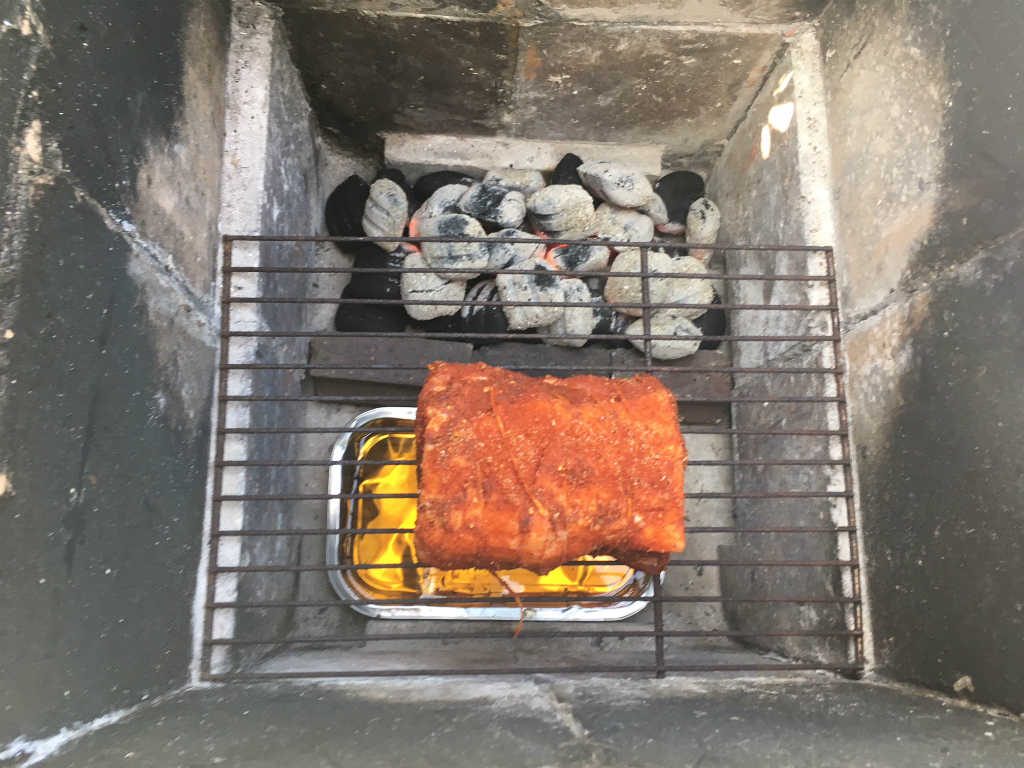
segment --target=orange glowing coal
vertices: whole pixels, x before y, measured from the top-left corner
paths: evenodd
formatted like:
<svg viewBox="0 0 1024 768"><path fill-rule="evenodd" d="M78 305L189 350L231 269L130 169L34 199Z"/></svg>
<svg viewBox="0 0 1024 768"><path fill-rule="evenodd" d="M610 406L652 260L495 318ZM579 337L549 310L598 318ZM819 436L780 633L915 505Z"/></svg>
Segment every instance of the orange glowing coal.
<svg viewBox="0 0 1024 768"><path fill-rule="evenodd" d="M407 229L408 229L408 237L418 237L420 230L420 224L418 219L414 216L409 221ZM404 245L408 248L420 254L421 250L417 244L412 243L405 243Z"/></svg>
<svg viewBox="0 0 1024 768"><path fill-rule="evenodd" d="M416 498L360 498L357 503L352 526L372 532L352 535L351 558L353 565L394 565L394 567L353 571L370 592L382 598L431 595L502 596L512 591L518 595L534 596L597 595L614 594L630 582L634 570L627 566L601 564L613 558L598 556L581 559L593 561L593 565L562 566L542 575L523 569L494 572L470 569L448 571L419 565L412 533L389 533L387 529L414 529L417 517ZM402 464L392 462L414 460L416 456L414 435L410 432L372 435L363 440L359 455L362 467L357 494L410 494L417 492L417 469L414 463Z"/></svg>

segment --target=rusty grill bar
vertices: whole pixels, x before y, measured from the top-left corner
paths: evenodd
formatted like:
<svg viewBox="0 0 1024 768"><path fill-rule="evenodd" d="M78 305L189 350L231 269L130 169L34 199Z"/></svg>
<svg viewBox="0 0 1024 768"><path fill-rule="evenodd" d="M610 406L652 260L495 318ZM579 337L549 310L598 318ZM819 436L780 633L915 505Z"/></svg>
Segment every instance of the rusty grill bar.
<svg viewBox="0 0 1024 768"><path fill-rule="evenodd" d="M635 598L651 604L635 621L553 629L528 625L512 640L512 628L469 628L462 621L426 631L358 631L282 629L296 611L342 612L369 601L277 591L269 597L245 588L239 578L267 574L325 579L328 571L408 567L403 563L327 565L296 557L304 541L335 534L402 533L412 529L332 528L291 514L293 501L322 503L332 499L415 498L416 494L325 493L328 455L300 455L302 437L351 433L348 417L313 425L297 422L296 408L415 406L415 394L311 394L302 379L328 369L345 369L344 363L311 364L303 347L314 340L340 337L539 340L539 334L337 332L309 321L309 308L342 303L405 304L404 300L333 298L315 294L315 280L361 273L385 273L395 269L312 265L314 249L324 243L359 244L373 239L290 236L226 236L223 241L219 374L202 672L209 680L414 675L521 674L646 674L785 671L823 669L856 676L864 666L859 571L834 260L830 247L714 245L715 259L728 265L719 271L678 277L711 277L725 287L720 305L652 303L647 265L649 249L687 247L679 243L640 243L642 301L627 305L642 310L642 350L635 364L519 363L504 366L534 374L655 374L727 375L734 384L726 398L676 393L680 407L698 405L727 408L728 420L720 424L689 424L683 411L683 435L719 435L733 441L729 458L707 458L691 452L689 467L716 467L747 475L742 487L687 492L687 501L716 500L762 504L769 522L686 526L691 542L707 535L770 539L782 553L801 536L835 537L835 553L828 557L766 556L673 557L671 569L770 569L778 571L816 569L837 585L834 593L734 594L679 594L655 578L653 595ZM502 652L489 664L360 667L264 671L257 662L269 654L312 647L341 650L397 643L471 641L526 644L539 639L552 651L552 664L509 664ZM673 337L651 334L652 311L667 307L722 309L728 318L727 333L698 338L723 342L724 358L715 365L662 362L652 356L652 342ZM756 629L668 627L668 605L714 605L725 611L742 605L770 611L795 606L828 606L832 623L815 629L784 624ZM762 648L772 639L819 639L844 643L843 658L761 656L756 663L737 663L714 653L705 664L674 653L673 640L743 641ZM609 648L599 663L559 660L559 641L629 639L648 642L649 661ZM777 333L732 332L741 313L778 313L819 319L825 329L807 333L797 322ZM736 426L743 408L815 407L813 420ZM415 597L373 601L401 605L458 603L489 605L551 601L551 597ZM748 301L735 286L817 286L825 296L795 302L791 290L779 301ZM804 502L829 503L831 518L797 524L782 520L764 504ZM743 456L741 441L757 437L809 447L798 455ZM743 345L781 345L781 353L748 364L739 359ZM423 371L425 366L385 360L358 366L363 371ZM267 392L237 391L235 376L266 376ZM828 487L799 485L808 471L831 472ZM480 238L395 238L394 242L489 242ZM421 304L500 306L501 301L417 301ZM613 270L562 273L581 277L638 276ZM551 240L546 245L594 244L592 240ZM741 382L759 382L755 394L739 392ZM309 484L309 472L322 474L320 489ZM400 428L363 428L362 433L386 433ZM529 274L531 270L509 268L498 273ZM622 599L587 596L588 603ZM801 359L792 350L817 350ZM573 306L568 302L537 302L548 306ZM773 271L783 259L789 265L783 272ZM453 268L421 271L459 273ZM781 487L790 476L796 485Z"/></svg>

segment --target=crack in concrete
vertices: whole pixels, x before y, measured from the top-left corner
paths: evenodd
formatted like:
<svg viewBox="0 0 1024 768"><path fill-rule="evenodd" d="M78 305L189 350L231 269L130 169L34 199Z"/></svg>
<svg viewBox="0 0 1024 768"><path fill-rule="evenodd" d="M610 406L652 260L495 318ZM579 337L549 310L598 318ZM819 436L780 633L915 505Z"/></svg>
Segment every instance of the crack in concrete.
<svg viewBox="0 0 1024 768"><path fill-rule="evenodd" d="M935 275L933 279L920 285L899 289L881 302L864 311L848 318L843 318L841 328L844 336L891 308L906 304L916 296L959 281L975 272L981 261L992 256L989 252L1024 235L1024 226L1003 235L977 244L971 257L967 260L958 264L950 265ZM1010 263L1008 257L1001 260Z"/></svg>

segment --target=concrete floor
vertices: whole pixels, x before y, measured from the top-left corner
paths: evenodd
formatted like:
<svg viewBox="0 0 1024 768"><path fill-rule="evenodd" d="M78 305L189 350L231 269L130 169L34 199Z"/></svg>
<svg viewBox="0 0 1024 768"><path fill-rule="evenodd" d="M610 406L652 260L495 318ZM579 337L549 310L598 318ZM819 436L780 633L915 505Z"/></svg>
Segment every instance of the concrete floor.
<svg viewBox="0 0 1024 768"><path fill-rule="evenodd" d="M1016 718L994 716L932 697L873 684L815 675L782 679L649 680L385 681L337 686L266 685L218 687L184 692L73 743L65 752L40 763L47 766L291 766L451 766L719 766L937 766L1019 766L1024 764L1024 725Z"/></svg>

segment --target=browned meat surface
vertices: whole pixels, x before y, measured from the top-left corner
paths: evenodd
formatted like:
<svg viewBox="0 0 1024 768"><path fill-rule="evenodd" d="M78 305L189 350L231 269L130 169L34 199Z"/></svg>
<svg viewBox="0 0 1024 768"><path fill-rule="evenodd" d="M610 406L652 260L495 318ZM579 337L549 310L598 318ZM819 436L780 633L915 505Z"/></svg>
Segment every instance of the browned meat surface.
<svg viewBox="0 0 1024 768"><path fill-rule="evenodd" d="M415 545L420 562L443 568L526 568L541 573L586 554L609 554L647 570L664 568L668 554L684 549L684 472L687 456L672 395L654 376L614 380L591 376L538 379L482 364L434 363L419 399L416 427L420 475Z"/></svg>

